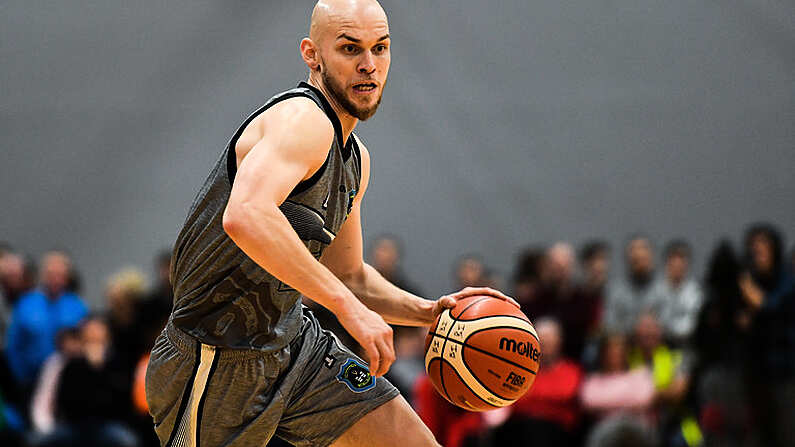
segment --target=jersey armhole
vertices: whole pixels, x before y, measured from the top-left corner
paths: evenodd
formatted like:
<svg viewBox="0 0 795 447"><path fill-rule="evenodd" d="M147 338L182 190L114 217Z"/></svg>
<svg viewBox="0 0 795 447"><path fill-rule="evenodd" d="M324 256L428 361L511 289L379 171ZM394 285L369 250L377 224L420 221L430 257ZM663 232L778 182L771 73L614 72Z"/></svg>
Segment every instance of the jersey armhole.
<svg viewBox="0 0 795 447"><path fill-rule="evenodd" d="M236 144L247 126L258 116L274 105L285 100L297 97L306 97L310 99L322 110L324 110L322 104L308 92L302 91L292 91L285 94L264 105L258 109L247 118L239 128L230 141L227 147L227 171L230 187L233 185L237 170L236 151ZM331 149L329 149L329 153L324 163L310 178L303 180L297 184L287 197L291 197L307 190L318 181L325 171L331 157Z"/></svg>
<svg viewBox="0 0 795 447"><path fill-rule="evenodd" d="M358 172L360 179L362 175L362 161L361 152L359 146L359 138L352 132L353 142L352 147L354 155L358 164Z"/></svg>

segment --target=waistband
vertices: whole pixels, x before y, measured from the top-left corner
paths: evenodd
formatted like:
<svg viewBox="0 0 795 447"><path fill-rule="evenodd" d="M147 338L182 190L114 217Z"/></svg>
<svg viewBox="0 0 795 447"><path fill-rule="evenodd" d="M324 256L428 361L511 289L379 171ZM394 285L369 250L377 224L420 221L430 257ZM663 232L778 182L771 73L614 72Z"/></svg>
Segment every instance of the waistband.
<svg viewBox="0 0 795 447"><path fill-rule="evenodd" d="M242 349L222 347L203 344L195 338L176 327L170 319L164 329L164 333L170 342L181 351L188 353L195 352L198 344L204 350L214 351L218 357L219 362L235 360L244 360L257 358L267 360L271 360L278 363L289 361L291 351L298 353L297 346L301 337L297 336L286 346L275 351L261 351L254 349Z"/></svg>

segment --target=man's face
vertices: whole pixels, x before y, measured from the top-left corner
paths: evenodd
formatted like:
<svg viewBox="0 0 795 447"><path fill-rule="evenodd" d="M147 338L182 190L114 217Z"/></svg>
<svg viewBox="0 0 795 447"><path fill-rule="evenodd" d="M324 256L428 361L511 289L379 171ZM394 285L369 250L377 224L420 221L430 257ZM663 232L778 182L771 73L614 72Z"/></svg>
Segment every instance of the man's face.
<svg viewBox="0 0 795 447"><path fill-rule="evenodd" d="M70 261L66 256L60 253L53 252L45 255L42 265L42 282L47 291L53 294L61 293L67 286L69 281L70 267Z"/></svg>
<svg viewBox="0 0 795 447"><path fill-rule="evenodd" d="M670 255L666 261L666 272L669 279L673 282L680 282L686 277L689 269L689 260L687 256L681 253L675 253Z"/></svg>
<svg viewBox="0 0 795 447"><path fill-rule="evenodd" d="M544 359L548 361L554 361L560 356L562 344L562 340L559 326L557 323L547 322L543 322L536 327L543 352Z"/></svg>
<svg viewBox="0 0 795 447"><path fill-rule="evenodd" d="M758 234L752 238L750 246L751 253L754 266L757 270L764 273L768 273L773 270L773 243L765 234Z"/></svg>
<svg viewBox="0 0 795 447"><path fill-rule="evenodd" d="M636 341L641 349L648 351L652 350L659 346L662 340L662 330L656 316L649 314L640 315L635 327L635 333Z"/></svg>
<svg viewBox="0 0 795 447"><path fill-rule="evenodd" d="M607 282L609 271L609 260L606 252L601 252L590 259L589 259L585 266L587 280L592 284L598 285L602 285Z"/></svg>
<svg viewBox="0 0 795 447"><path fill-rule="evenodd" d="M364 121L372 116L380 103L391 60L389 30L385 15L379 7L366 7L349 13L347 17L343 15L331 17L328 29L318 44L319 67L323 82L332 100L351 116Z"/></svg>
<svg viewBox="0 0 795 447"><path fill-rule="evenodd" d="M644 239L636 239L629 243L627 250L627 258L630 271L633 276L644 276L650 274L653 270L653 255L650 243Z"/></svg>

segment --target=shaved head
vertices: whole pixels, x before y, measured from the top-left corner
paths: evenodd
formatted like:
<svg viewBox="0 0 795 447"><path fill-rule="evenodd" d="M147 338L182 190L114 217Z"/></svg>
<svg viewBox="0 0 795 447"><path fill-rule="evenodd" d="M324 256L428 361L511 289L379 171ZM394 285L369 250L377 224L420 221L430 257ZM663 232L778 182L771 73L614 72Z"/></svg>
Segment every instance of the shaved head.
<svg viewBox="0 0 795 447"><path fill-rule="evenodd" d="M341 25L354 20L356 16L364 12L370 15L381 16L385 25L387 22L386 14L377 0L321 0L316 3L311 16L309 35L313 41L319 42L328 35L329 31L333 31Z"/></svg>
<svg viewBox="0 0 795 447"><path fill-rule="evenodd" d="M380 102L390 62L388 17L377 0L321 0L314 7L310 23L309 36L301 42L302 56L310 69L310 82L323 90L338 112L356 119L365 120L374 114Z"/></svg>

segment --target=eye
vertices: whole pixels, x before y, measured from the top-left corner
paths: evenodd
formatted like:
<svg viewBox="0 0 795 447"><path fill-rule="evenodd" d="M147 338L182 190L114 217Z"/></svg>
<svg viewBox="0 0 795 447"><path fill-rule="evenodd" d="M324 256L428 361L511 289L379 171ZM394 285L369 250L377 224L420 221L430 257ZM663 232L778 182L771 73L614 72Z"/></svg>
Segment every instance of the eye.
<svg viewBox="0 0 795 447"><path fill-rule="evenodd" d="M377 55L378 54L385 52L387 48L387 46L383 44L380 44L375 46L374 51Z"/></svg>
<svg viewBox="0 0 795 447"><path fill-rule="evenodd" d="M357 53L357 48L355 45L351 44L347 44L342 47L342 48L344 52L350 54L354 54L356 51Z"/></svg>

